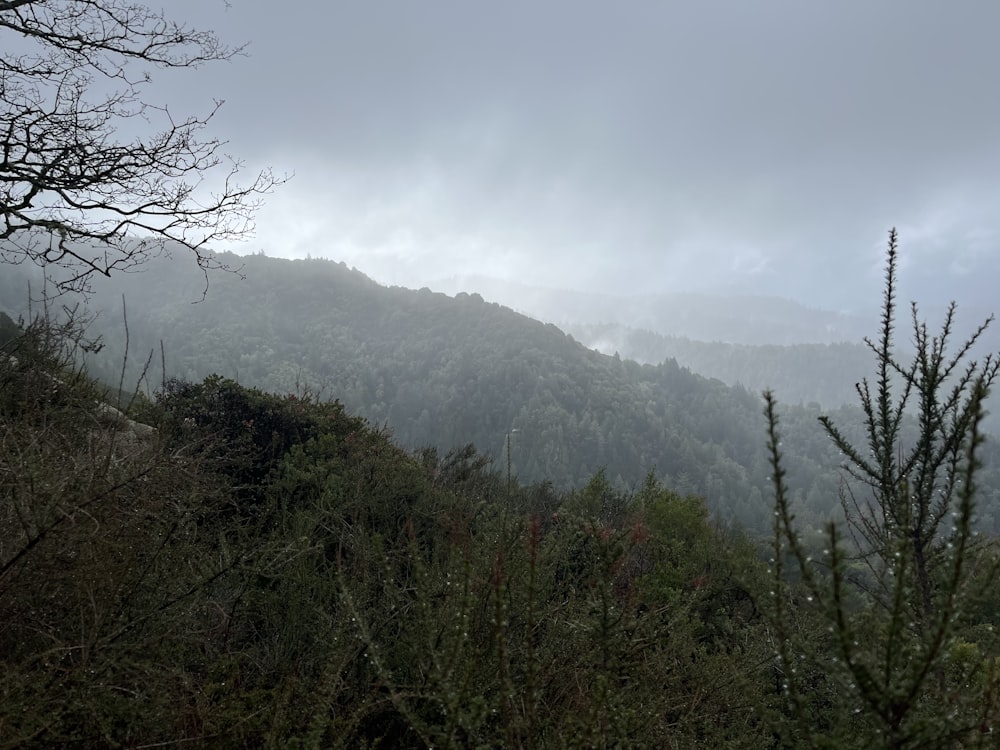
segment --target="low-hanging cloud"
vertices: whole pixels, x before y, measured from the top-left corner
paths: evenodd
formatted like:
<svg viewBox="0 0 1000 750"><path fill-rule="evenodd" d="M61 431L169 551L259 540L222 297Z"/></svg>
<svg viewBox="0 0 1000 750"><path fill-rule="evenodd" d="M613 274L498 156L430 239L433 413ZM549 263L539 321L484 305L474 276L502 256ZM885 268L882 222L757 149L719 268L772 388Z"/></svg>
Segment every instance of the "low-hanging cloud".
<svg viewBox="0 0 1000 750"><path fill-rule="evenodd" d="M256 243L271 254L324 255L345 260L381 280L415 286L442 275L480 273L556 286L756 291L847 308L878 289L885 232L896 224L914 274L935 278L950 296L983 293L981 279L995 268L1000 220L992 210L1000 196L1000 50L991 37L1000 22L1000 6L990 3L883 2L863 3L724 2L615 4L590 2L346 4L294 3L275 13L273 5L255 0L224 6L177 5L194 23L214 25L223 36L251 40L250 57L212 70L166 95L194 103L213 95L229 99L216 125L230 136L234 150L296 174L261 214Z"/></svg>

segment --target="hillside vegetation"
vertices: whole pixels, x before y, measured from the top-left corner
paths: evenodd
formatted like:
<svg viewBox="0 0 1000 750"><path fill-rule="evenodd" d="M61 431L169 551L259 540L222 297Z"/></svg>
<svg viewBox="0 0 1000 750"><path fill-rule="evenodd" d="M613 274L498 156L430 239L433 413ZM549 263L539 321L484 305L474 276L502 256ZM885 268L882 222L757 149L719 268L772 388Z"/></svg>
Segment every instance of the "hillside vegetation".
<svg viewBox="0 0 1000 750"><path fill-rule="evenodd" d="M761 430L763 401L758 393L702 377L670 360L653 366L592 352L559 330L472 295L447 295L380 286L356 270L325 260L292 261L253 256L244 258L244 276L213 275L208 296L203 299L204 280L196 270L166 263L97 287L89 305L98 315L89 332L103 335L104 350L87 361L92 372L117 385L122 361L128 364L126 382L135 382L150 355L154 355L146 384L151 392L161 386L160 353L165 352L166 377L196 382L214 373L274 394L309 392L340 401L349 411L390 430L396 442L413 451L431 446L443 454L469 444L526 482L548 481L561 490L581 487L601 468L616 490L636 490L649 473L676 491L704 496L714 516L760 534L769 531L771 509L765 494L770 471ZM790 462L789 488L805 520L820 525L838 508L839 458L818 424L819 408L807 405L784 410ZM994 531L1000 492L995 445L986 450L982 529ZM830 411L860 438L862 416L853 406Z"/></svg>
<svg viewBox="0 0 1000 750"><path fill-rule="evenodd" d="M216 377L195 385L172 380L154 402L134 406L133 415L159 429L150 441L136 442L90 418L99 389L73 369L66 342L38 324L5 345L0 453L0 595L5 615L0 626L0 747L64 744L134 746L187 739L219 746L396 747L603 745L625 737L650 746L682 746L706 736L743 743L766 736L761 710L770 706L763 622L748 584L760 574L752 547L717 530L699 498L675 494L650 477L634 495L615 491L600 472L582 489L567 493L507 480L474 451L405 453L381 431L332 403L269 395Z"/></svg>
<svg viewBox="0 0 1000 750"><path fill-rule="evenodd" d="M71 322L20 327L0 319L0 606L0 747L143 747L193 743L212 747L591 748L991 747L1000 696L996 544L972 528L989 482L978 468L980 400L992 377L969 379L956 399L939 402L949 422L918 420L912 443L898 417L878 422L886 378L876 380L871 442L851 443L835 419L834 444L863 469L867 444L892 478L891 487L869 477L875 494L820 536L804 525L786 484L802 454L793 449L793 421L743 393L757 420L774 491L769 502L771 552L714 520L703 497L671 488L649 473L629 491L598 469L579 488L563 490L549 480L528 484L473 448L403 450L385 429L354 415L339 402L264 392L216 375L200 381L164 380L153 398L135 397L128 406L144 437L95 417L95 404L124 396L87 378L77 364L90 343ZM923 413L934 413L939 371L932 358L912 375ZM676 369L691 394L732 392ZM644 369L587 353L595 372ZM479 300L436 301L464 306L465 318L492 308ZM845 527L872 535L849 549L841 532ZM916 463L896 469L897 451L909 444ZM885 509L891 522L864 515L864 508ZM869 498L863 483L848 497Z"/></svg>

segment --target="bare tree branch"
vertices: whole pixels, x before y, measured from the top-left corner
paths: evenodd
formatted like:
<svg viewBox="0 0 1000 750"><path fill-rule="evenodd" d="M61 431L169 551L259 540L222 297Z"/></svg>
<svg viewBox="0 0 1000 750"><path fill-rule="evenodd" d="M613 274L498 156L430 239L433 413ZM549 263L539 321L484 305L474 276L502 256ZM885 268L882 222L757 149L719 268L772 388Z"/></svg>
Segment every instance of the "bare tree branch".
<svg viewBox="0 0 1000 750"><path fill-rule="evenodd" d="M0 262L16 263L28 260L46 268L61 269L60 290L85 290L93 273L108 275L134 267L173 245L191 251L201 269L221 268L208 249L213 242L243 238L254 231L254 217L263 196L283 181L267 170L244 177L244 164L226 153L226 142L205 134L221 100L208 113L177 118L167 108L152 105L142 96L156 69L191 68L240 55L243 47L225 47L214 34L168 20L162 12L125 0L0 0L0 242ZM153 133L130 139L121 136L138 118L150 124Z"/></svg>

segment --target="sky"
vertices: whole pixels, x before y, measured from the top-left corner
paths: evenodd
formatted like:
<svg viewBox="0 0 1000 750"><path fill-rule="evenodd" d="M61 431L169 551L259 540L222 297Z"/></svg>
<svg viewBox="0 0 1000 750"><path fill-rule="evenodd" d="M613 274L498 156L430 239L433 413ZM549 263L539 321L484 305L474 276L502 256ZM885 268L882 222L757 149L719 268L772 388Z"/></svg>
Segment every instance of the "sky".
<svg viewBox="0 0 1000 750"><path fill-rule="evenodd" d="M328 257L356 267L380 282L418 288L445 277L479 274L551 287L620 293L672 291L755 293L788 297L816 307L849 310L879 301L887 231L900 229L903 293L990 305L1000 270L1000 7L994 0L943 3L936 0L735 0L590 2L586 0L478 2L471 0L300 0L280 4L258 0L173 0L167 13L233 43L248 42L247 55L195 71L157 72L148 98L170 104L172 111L203 112L216 99L226 100L211 129L251 168L268 166L291 177L259 212L256 236L236 250L288 257Z"/></svg>

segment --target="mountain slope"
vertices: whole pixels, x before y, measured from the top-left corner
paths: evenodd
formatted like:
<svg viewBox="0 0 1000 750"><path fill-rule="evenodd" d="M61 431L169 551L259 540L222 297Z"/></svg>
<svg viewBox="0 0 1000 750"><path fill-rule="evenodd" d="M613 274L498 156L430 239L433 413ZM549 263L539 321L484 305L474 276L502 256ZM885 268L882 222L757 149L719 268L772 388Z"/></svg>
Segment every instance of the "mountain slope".
<svg viewBox="0 0 1000 750"><path fill-rule="evenodd" d="M754 345L699 341L677 336L668 336L614 324L595 325L569 324L563 328L591 349L644 363L655 363L675 358L681 365L707 377L717 378L730 385L739 384L757 393L771 387L787 403L817 403L828 409L856 401L855 384L870 373L872 352L864 343L801 343L789 345L764 344Z"/></svg>
<svg viewBox="0 0 1000 750"><path fill-rule="evenodd" d="M253 256L242 259L245 276L213 275L207 297L200 302L204 279L183 264L155 263L145 273L109 280L97 287L90 307L99 313L94 329L103 332L107 348L91 368L110 380L126 356L121 307L124 295L128 326L128 380L134 381L147 353L165 351L166 376L196 381L213 372L273 392L290 393L306 386L341 401L351 411L390 428L401 443L412 448L433 446L445 451L470 442L525 481L550 481L561 487L581 485L601 467L618 487L637 487L651 471L676 491L702 494L719 515L761 530L768 526L769 508L761 399L756 394L695 375L672 360L646 366L593 352L559 330L471 294L451 297L438 293L381 287L359 272L325 260L290 261ZM788 407L784 418L790 483L807 519L824 519L837 502L837 460L816 421L817 409ZM844 411L839 422L855 419Z"/></svg>

